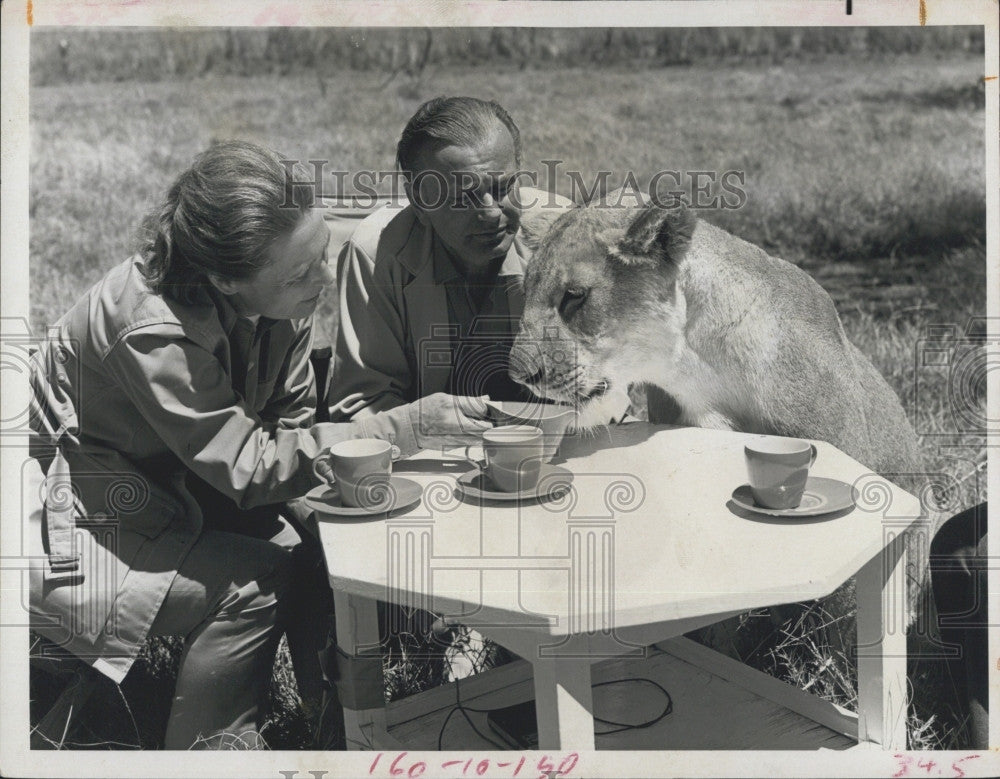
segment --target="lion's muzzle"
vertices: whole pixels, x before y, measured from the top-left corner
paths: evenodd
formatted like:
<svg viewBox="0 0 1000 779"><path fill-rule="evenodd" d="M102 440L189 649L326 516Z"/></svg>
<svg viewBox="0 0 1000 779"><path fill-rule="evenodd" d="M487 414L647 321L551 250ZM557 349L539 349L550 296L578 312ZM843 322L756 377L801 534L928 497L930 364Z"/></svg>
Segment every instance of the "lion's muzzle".
<svg viewBox="0 0 1000 779"><path fill-rule="evenodd" d="M509 354L509 375L514 381L530 387L538 386L543 383L545 374L541 351L537 343L530 341L526 342L519 334Z"/></svg>

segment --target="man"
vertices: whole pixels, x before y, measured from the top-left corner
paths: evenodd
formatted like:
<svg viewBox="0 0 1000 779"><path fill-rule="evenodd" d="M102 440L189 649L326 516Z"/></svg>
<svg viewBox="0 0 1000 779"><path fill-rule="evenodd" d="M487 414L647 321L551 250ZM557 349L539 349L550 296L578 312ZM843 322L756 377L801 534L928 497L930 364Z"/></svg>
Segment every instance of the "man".
<svg viewBox="0 0 1000 779"><path fill-rule="evenodd" d="M572 203L565 198L518 185L521 145L518 128L501 105L468 97L434 98L421 106L407 124L397 145L397 165L403 174L409 205L401 209L390 205L364 220L341 251L338 263L340 314L331 398L333 419L359 419L436 392L501 400L530 399L530 393L507 375L507 359L523 308L523 275L534 244L550 223Z"/></svg>

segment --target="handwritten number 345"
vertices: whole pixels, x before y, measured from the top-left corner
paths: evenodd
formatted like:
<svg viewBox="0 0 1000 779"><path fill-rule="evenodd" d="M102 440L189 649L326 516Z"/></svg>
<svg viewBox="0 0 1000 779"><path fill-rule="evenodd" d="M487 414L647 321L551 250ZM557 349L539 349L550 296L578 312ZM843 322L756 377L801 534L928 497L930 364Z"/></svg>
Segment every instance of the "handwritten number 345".
<svg viewBox="0 0 1000 779"><path fill-rule="evenodd" d="M893 775L894 779L914 775L920 775L919 769L926 771L926 775L930 775L932 771L938 764L932 760L927 760L902 754L893 754L898 761L898 770ZM980 758L979 754L974 754L956 760L951 763L952 776L957 779L961 779L967 775L959 765L965 761ZM918 771L911 773L911 767L915 767ZM940 769L935 775L942 776Z"/></svg>

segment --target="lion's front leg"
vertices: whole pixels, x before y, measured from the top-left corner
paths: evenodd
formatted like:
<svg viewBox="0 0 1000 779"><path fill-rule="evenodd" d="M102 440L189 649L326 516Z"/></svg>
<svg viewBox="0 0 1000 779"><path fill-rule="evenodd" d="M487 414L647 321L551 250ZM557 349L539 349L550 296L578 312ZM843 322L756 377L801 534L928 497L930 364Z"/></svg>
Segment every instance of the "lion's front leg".
<svg viewBox="0 0 1000 779"><path fill-rule="evenodd" d="M580 407L577 421L577 427L582 430L600 427L620 420L628 411L630 399L626 391L618 389L613 389L607 393L584 404Z"/></svg>
<svg viewBox="0 0 1000 779"><path fill-rule="evenodd" d="M733 420L720 411L714 410L705 410L695 415L693 419L685 420L690 424L697 427L722 430L736 430L738 429ZM682 420L686 416L682 410Z"/></svg>
<svg viewBox="0 0 1000 779"><path fill-rule="evenodd" d="M660 386L650 384L646 386L647 418L651 423L686 425L705 428L725 430L738 430L731 418L717 409L705 407L699 409L691 408L690 404L686 404Z"/></svg>

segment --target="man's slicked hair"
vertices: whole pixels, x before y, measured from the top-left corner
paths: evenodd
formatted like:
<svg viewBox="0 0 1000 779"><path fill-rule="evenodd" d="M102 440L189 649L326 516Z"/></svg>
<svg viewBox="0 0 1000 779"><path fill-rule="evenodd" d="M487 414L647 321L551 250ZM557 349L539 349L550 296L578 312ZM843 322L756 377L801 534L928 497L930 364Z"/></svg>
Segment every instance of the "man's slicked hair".
<svg viewBox="0 0 1000 779"><path fill-rule="evenodd" d="M422 104L408 122L397 144L396 161L399 168L409 180L417 171L417 156L426 149L435 150L449 146L473 146L481 142L494 128L498 121L510 131L513 142L516 164L521 164L521 141L518 127L505 109L495 101L486 101L473 97L458 96L434 98Z"/></svg>

